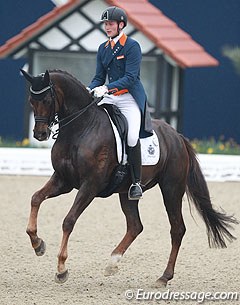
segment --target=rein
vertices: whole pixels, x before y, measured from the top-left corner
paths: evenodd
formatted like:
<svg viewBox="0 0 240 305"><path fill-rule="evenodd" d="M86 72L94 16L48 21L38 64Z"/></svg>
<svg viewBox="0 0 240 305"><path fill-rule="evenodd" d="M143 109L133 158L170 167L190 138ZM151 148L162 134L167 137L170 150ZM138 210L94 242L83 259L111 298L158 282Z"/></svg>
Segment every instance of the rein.
<svg viewBox="0 0 240 305"><path fill-rule="evenodd" d="M98 101L99 103L99 99L93 99L93 101L85 107L86 108L81 109L75 113L72 114L60 120L59 121L56 117L55 119L48 128L49 128L52 133L53 133L52 138L55 139L56 139L61 129L65 127L71 123L76 119L79 117L92 106L92 105L97 103ZM59 124L59 128L54 132L52 131L52 127L56 125L57 124ZM66 121L68 121L66 123L62 125L63 121L64 123Z"/></svg>

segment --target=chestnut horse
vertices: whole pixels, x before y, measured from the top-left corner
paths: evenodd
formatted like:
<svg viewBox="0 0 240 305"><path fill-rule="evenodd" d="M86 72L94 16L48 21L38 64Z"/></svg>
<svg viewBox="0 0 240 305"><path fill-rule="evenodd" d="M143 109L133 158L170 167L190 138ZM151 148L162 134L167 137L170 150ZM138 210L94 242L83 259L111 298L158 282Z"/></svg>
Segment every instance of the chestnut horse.
<svg viewBox="0 0 240 305"><path fill-rule="evenodd" d="M26 231L30 238L32 246L39 257L45 253L45 243L37 234L37 219L40 206L45 199L54 197L69 192L75 188L78 192L71 208L64 220L62 226L63 234L58 259L57 272L55 278L56 282L63 283L68 279L68 271L65 265L68 255L68 240L78 218L93 200L109 185L112 174L118 165L115 140L108 116L104 110L98 106L84 86L74 77L68 73L58 70L48 71L35 77L22 70L24 76L31 86L29 100L34 112L35 119L34 136L39 141L47 140L51 133L51 126L56 123L57 116L59 125L58 136L52 148L51 156L54 172L49 181L38 191L32 196L30 217ZM232 224L237 224L236 219L214 209L211 202L207 185L199 165L194 151L187 139L178 133L166 123L160 120L152 120L153 127L158 137L161 153L160 159L155 166L142 166L142 187L144 192L158 184L162 193L171 228L170 232L172 245L169 259L165 270L156 283L160 286L166 286L168 281L173 278L175 265L181 242L186 230L182 215L182 199L185 191L206 224L209 246L226 247L226 240L231 241L236 238L228 231ZM129 201L127 192L130 184L130 174L115 191L119 196L122 210L125 215L127 223L127 231L121 242L112 252L110 262L105 271L105 275L111 275L117 272L120 259L131 244L143 229L138 208L138 201Z"/></svg>

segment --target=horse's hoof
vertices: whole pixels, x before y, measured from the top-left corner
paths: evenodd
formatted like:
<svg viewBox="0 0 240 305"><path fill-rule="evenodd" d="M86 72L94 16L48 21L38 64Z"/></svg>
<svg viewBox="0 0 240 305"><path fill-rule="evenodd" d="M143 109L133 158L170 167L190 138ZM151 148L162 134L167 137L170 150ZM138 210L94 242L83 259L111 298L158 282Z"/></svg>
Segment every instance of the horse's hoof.
<svg viewBox="0 0 240 305"><path fill-rule="evenodd" d="M43 256L46 250L46 243L42 240L41 239L40 245L36 248L34 249L37 256Z"/></svg>
<svg viewBox="0 0 240 305"><path fill-rule="evenodd" d="M55 276L55 281L56 283L61 284L65 283L68 279L69 275L68 270L67 270L62 273L56 273Z"/></svg>
<svg viewBox="0 0 240 305"><path fill-rule="evenodd" d="M108 276L115 275L118 271L118 266L114 265L110 265L105 268L104 276Z"/></svg>
<svg viewBox="0 0 240 305"><path fill-rule="evenodd" d="M165 288L167 285L167 280L166 279L161 277L161 278L158 279L155 283L155 287L158 288Z"/></svg>

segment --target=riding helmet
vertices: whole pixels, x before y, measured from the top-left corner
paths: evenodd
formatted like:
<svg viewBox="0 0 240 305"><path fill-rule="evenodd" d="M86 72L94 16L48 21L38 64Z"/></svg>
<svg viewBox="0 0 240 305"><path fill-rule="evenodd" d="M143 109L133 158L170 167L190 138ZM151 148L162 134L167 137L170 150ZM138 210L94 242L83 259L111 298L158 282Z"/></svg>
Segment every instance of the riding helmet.
<svg viewBox="0 0 240 305"><path fill-rule="evenodd" d="M107 21L114 20L118 22L124 22L124 26L128 25L127 24L127 16L126 12L122 9L118 7L114 6L110 7L109 7L102 13L101 20L102 21Z"/></svg>

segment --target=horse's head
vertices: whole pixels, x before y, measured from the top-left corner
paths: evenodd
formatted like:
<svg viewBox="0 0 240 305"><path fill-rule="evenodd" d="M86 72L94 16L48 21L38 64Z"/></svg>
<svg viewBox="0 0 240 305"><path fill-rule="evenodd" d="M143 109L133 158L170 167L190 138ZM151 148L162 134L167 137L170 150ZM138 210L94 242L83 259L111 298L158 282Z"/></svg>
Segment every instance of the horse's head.
<svg viewBox="0 0 240 305"><path fill-rule="evenodd" d="M35 77L31 75L25 71L21 69L21 71L27 81L31 84L30 91L29 101L33 109L35 121L35 125L33 130L35 138L40 141L48 140L50 135L51 131L49 127L54 120L55 116L55 96L53 86L51 82L49 72L47 71Z"/></svg>

